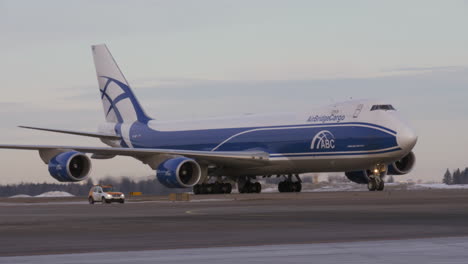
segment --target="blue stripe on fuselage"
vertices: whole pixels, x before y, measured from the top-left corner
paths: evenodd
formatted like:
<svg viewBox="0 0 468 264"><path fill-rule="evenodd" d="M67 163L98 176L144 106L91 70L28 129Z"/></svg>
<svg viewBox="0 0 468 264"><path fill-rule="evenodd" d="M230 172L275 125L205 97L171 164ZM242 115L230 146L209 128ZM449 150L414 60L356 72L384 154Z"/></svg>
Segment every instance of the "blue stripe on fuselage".
<svg viewBox="0 0 468 264"><path fill-rule="evenodd" d="M263 151L273 154L278 153L282 154L291 153L297 154L315 152L325 155L341 155L334 152L346 152L350 154L358 152L365 154L370 151L383 150L398 147L394 131L384 127L368 123L355 123L313 124L307 124L283 126L236 128L177 131L156 131L141 123L134 123L130 131L133 147L138 148L154 148L211 151L216 147L216 151L234 151L257 150ZM332 146L311 150L312 139L323 130L327 130L334 136Z"/></svg>

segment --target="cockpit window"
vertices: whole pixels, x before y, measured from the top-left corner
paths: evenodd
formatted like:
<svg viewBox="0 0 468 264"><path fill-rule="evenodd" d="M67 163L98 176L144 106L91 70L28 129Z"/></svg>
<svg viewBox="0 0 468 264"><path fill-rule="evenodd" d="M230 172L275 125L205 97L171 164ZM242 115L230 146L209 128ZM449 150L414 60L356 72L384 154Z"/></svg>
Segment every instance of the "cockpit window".
<svg viewBox="0 0 468 264"><path fill-rule="evenodd" d="M380 110L386 110L384 111L393 110L397 110L391 105L373 105L371 109L371 111Z"/></svg>

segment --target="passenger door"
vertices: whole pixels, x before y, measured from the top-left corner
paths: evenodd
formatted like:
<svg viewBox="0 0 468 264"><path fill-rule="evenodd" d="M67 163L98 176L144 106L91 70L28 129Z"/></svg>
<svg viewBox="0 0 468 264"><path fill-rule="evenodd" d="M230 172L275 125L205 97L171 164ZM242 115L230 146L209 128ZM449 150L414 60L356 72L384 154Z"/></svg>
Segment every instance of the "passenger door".
<svg viewBox="0 0 468 264"><path fill-rule="evenodd" d="M93 199L96 201L102 201L102 188L100 187L96 187L93 193Z"/></svg>

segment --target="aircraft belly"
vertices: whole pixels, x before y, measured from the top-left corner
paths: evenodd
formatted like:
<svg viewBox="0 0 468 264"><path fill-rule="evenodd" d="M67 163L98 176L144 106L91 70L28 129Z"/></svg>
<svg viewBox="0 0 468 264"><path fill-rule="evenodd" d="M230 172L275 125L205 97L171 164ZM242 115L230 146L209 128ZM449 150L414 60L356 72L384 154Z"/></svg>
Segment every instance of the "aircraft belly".
<svg viewBox="0 0 468 264"><path fill-rule="evenodd" d="M303 173L326 172L341 172L361 170L364 168L371 168L375 165L381 163L389 164L400 158L401 154L400 151L389 154L366 155L349 157L350 156L326 157L315 157L293 158L274 159L270 161L270 164L266 166L244 169L240 169L238 168L234 170L227 169L223 172L229 176L242 176L249 175L253 176L260 175L267 175Z"/></svg>

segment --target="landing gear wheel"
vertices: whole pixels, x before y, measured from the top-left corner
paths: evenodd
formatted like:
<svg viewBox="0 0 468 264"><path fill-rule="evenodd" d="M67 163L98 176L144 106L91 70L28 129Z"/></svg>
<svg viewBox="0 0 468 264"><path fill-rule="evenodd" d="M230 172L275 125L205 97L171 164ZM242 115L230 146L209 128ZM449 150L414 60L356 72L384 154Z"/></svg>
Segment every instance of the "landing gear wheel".
<svg viewBox="0 0 468 264"><path fill-rule="evenodd" d="M241 187L241 185L240 187L238 183L238 192L241 193L245 193L247 188L246 189L247 183L245 183L244 186Z"/></svg>
<svg viewBox="0 0 468 264"><path fill-rule="evenodd" d="M232 192L232 185L230 183L226 183L227 189L226 193L229 194Z"/></svg>
<svg viewBox="0 0 468 264"><path fill-rule="evenodd" d="M260 193L262 188L260 183L258 182L253 183L251 182L245 182L244 186L240 187L238 184L239 188L238 186L239 193Z"/></svg>
<svg viewBox="0 0 468 264"><path fill-rule="evenodd" d="M255 193L256 191L256 185L253 183L249 183L247 189L247 193Z"/></svg>
<svg viewBox="0 0 468 264"><path fill-rule="evenodd" d="M205 184L205 188L204 189L206 194L210 194L213 193L213 185L211 184Z"/></svg>
<svg viewBox="0 0 468 264"><path fill-rule="evenodd" d="M302 184L300 182L296 182L294 183L295 185L295 191L297 192L301 192L302 188Z"/></svg>
<svg viewBox="0 0 468 264"><path fill-rule="evenodd" d="M377 184L375 180L376 179L370 179L368 183L368 190L371 191L375 191L377 188Z"/></svg>
<svg viewBox="0 0 468 264"><path fill-rule="evenodd" d="M288 188L289 192L296 192L296 187L295 183L291 182L288 183Z"/></svg>
<svg viewBox="0 0 468 264"><path fill-rule="evenodd" d="M213 188L212 190L212 194L221 194L223 190L222 189L222 185L218 183L214 183L213 185L212 183Z"/></svg>
<svg viewBox="0 0 468 264"><path fill-rule="evenodd" d="M260 183L258 182L257 182L253 185L255 185L255 193L260 193L262 188Z"/></svg>
<svg viewBox="0 0 468 264"><path fill-rule="evenodd" d="M201 187L200 189L201 186L197 184L194 186L193 187L193 193L196 195L200 194L200 191Z"/></svg>
<svg viewBox="0 0 468 264"><path fill-rule="evenodd" d="M95 202L93 198L91 197L88 198L89 204L94 204Z"/></svg>
<svg viewBox="0 0 468 264"><path fill-rule="evenodd" d="M232 187L230 183L222 183L221 186L222 186L221 189L221 193L226 194L230 194L232 190Z"/></svg>
<svg viewBox="0 0 468 264"><path fill-rule="evenodd" d="M286 184L284 183L287 183L283 181L279 183L278 186L278 190L280 193L285 192L286 192Z"/></svg>
<svg viewBox="0 0 468 264"><path fill-rule="evenodd" d="M385 184L383 180L381 180L378 185L377 187L377 191L383 191L385 186Z"/></svg>

